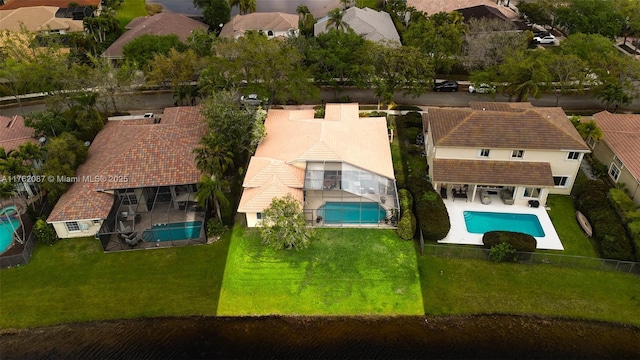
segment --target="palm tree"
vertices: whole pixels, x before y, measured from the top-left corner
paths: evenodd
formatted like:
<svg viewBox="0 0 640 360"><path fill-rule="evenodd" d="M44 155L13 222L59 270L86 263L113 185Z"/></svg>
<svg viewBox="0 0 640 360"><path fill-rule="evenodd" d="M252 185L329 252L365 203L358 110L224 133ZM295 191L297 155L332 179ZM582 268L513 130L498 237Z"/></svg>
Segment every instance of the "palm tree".
<svg viewBox="0 0 640 360"><path fill-rule="evenodd" d="M594 120L588 120L590 121L580 122L576 127L577 131L578 131L582 138L586 140L590 137L594 142L603 139L603 133Z"/></svg>
<svg viewBox="0 0 640 360"><path fill-rule="evenodd" d="M231 204L222 190L223 186L226 186L226 181L220 179L213 176L202 175L200 181L197 185L197 190L195 197L200 207L203 207L209 199L213 203L218 219L222 220L221 207L227 208Z"/></svg>
<svg viewBox="0 0 640 360"><path fill-rule="evenodd" d="M248 14L256 11L257 7L256 0L229 0L229 3L231 7L237 6L238 8L239 14L242 15Z"/></svg>
<svg viewBox="0 0 640 360"><path fill-rule="evenodd" d="M198 146L193 151L196 155L196 166L203 174L210 175L214 175L217 177L222 177L229 167L233 166L233 152L224 149L216 140L213 136L209 135L202 138Z"/></svg>
<svg viewBox="0 0 640 360"><path fill-rule="evenodd" d="M340 4L342 4L344 10L345 10L352 4L352 0L340 0Z"/></svg>
<svg viewBox="0 0 640 360"><path fill-rule="evenodd" d="M335 29L339 30L344 31L349 28L348 24L343 21L343 13L339 8L335 8L328 13L328 19L326 23L326 27L327 29L331 27L332 25Z"/></svg>
<svg viewBox="0 0 640 360"><path fill-rule="evenodd" d="M624 87L619 84L615 83L607 83L599 92L596 97L601 100L601 102L605 104L605 110L608 110L611 105L616 104L616 109L615 107L614 114L617 110L618 106L627 104L631 103L632 99L631 96L626 93Z"/></svg>

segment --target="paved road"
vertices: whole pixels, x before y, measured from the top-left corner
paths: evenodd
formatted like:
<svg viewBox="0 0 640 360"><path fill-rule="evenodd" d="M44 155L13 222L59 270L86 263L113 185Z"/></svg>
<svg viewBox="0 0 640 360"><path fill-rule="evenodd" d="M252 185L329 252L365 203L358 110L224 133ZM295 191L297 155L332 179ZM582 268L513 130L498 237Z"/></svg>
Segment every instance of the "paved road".
<svg viewBox="0 0 640 360"><path fill-rule="evenodd" d="M500 95L471 94L466 91L462 91L455 93L439 93L431 92L415 98L398 94L395 99L397 103L411 105L457 107L467 107L470 101L508 101L507 97ZM170 92L146 92L127 97L127 101L119 104L120 109L136 113L143 113L147 111L156 111L174 105L174 100ZM575 111L598 111L603 109L602 104L596 99L588 95L561 95L558 104L568 112ZM21 110L18 106L6 106L0 107L0 115L8 116L20 114L24 115L33 111L41 111L45 109L45 105L41 102L30 102L24 104ZM362 104L376 104L377 100L371 90L348 89L338 96L348 96L351 101L358 102ZM536 106L556 106L556 97L552 95L545 95L538 99L528 99ZM640 111L640 99L636 99L631 105L621 107L618 111ZM324 102L331 102L334 98L334 93L332 89L323 89L320 94Z"/></svg>

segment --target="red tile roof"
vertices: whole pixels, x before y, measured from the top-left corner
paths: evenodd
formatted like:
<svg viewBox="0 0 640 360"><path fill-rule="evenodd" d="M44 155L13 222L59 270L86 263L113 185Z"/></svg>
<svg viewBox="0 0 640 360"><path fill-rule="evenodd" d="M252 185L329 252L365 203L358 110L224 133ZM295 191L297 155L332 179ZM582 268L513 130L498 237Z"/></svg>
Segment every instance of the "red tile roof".
<svg viewBox="0 0 640 360"><path fill-rule="evenodd" d="M119 121L110 121L98 135L89 149L89 155L86 162L79 167L76 174L80 180L72 185L60 199L48 219L48 222L106 218L113 204L113 195L101 191L106 190L187 184L197 183L200 178L200 173L195 165L193 150L208 128L202 120L198 107L179 107L166 109L159 124L147 124L139 122ZM89 177L100 181L92 182L82 181L83 177Z"/></svg>
<svg viewBox="0 0 640 360"><path fill-rule="evenodd" d="M603 141L608 145L629 171L636 179L640 179L640 115L636 114L612 114L607 111L603 111L594 115L594 119L603 132L604 137Z"/></svg>
<svg viewBox="0 0 640 360"><path fill-rule="evenodd" d="M541 186L550 187L554 186L552 171L549 163L541 162L507 161L473 160L439 159L434 159L433 181L441 183L470 183L482 185L510 185L533 186Z"/></svg>
<svg viewBox="0 0 640 360"><path fill-rule="evenodd" d="M4 148L6 152L17 149L22 144L28 142L38 143L36 139L34 139L34 129L24 126L24 120L21 116L17 115L12 117L0 116L0 147Z"/></svg>
<svg viewBox="0 0 640 360"><path fill-rule="evenodd" d="M70 7L70 4L77 4L74 6L94 6L98 8L100 4L101 0L12 0L1 6L0 5L0 10L11 10L24 7L46 6L50 6L62 8L66 8Z"/></svg>
<svg viewBox="0 0 640 360"><path fill-rule="evenodd" d="M510 149L514 148L544 150L574 150L589 151L588 147L584 142L561 108L544 108L534 107L527 103L487 103L471 102L471 109L456 109L430 108L424 113L423 118L425 126L430 124L435 146L460 147L493 148Z"/></svg>

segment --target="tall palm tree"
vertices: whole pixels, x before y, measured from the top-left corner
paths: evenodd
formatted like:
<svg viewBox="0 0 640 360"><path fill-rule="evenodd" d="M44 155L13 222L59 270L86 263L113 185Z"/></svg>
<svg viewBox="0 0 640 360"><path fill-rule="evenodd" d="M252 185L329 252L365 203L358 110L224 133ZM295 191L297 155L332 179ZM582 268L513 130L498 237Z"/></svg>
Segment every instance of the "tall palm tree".
<svg viewBox="0 0 640 360"><path fill-rule="evenodd" d="M220 179L213 176L202 175L199 183L198 181L195 197L199 205L203 207L209 199L213 203L218 219L222 220L222 216L221 209L229 206L230 202L222 190L223 187L227 185L225 180Z"/></svg>
<svg viewBox="0 0 640 360"><path fill-rule="evenodd" d="M202 138L198 146L193 151L196 155L196 166L202 172L201 180L197 185L196 199L201 206L208 200L211 200L219 219L222 220L221 213L221 206L226 208L229 204L229 202L221 188L227 185L223 178L224 174L233 164L233 153L223 148L217 141L214 136L209 135Z"/></svg>
<svg viewBox="0 0 640 360"><path fill-rule="evenodd" d="M588 120L590 121L580 122L576 127L577 131L578 131L582 138L587 140L590 136L593 141L597 141L603 139L603 135L602 131L594 120Z"/></svg>
<svg viewBox="0 0 640 360"><path fill-rule="evenodd" d="M327 29L333 26L335 29L343 31L347 30L349 28L348 24L344 22L343 17L343 13L339 8L335 8L328 13L328 19L326 23L326 27Z"/></svg>
<svg viewBox="0 0 640 360"><path fill-rule="evenodd" d="M255 12L257 8L256 0L229 0L229 3L231 7L237 6L240 15L243 15Z"/></svg>
<svg viewBox="0 0 640 360"><path fill-rule="evenodd" d="M299 16L299 20L301 21L305 21L304 20L309 13L310 15L310 11L309 8L305 5L300 5L296 8L296 12Z"/></svg>

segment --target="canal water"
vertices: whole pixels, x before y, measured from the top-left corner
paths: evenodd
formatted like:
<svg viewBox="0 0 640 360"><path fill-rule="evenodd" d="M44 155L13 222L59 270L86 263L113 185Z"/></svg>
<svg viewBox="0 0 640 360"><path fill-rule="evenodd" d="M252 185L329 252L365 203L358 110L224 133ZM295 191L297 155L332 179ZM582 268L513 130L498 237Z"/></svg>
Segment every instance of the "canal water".
<svg viewBox="0 0 640 360"><path fill-rule="evenodd" d="M306 5L312 14L317 18L325 16L331 10L341 6L338 0L256 0L256 4L257 12L280 12L296 14L296 8L300 5ZM180 13L189 16L201 16L201 11L193 6L192 0L147 0L148 3L154 3L162 5L165 12L169 12ZM238 13L236 6L232 10L232 16Z"/></svg>
<svg viewBox="0 0 640 360"><path fill-rule="evenodd" d="M640 357L640 328L626 325L531 316L479 315L452 317L195 317L139 319L64 325L18 331L4 330L0 332L0 358L5 359L208 359L216 358L259 359L275 359L302 358L306 359L381 358L405 359L414 358L451 359L468 358L499 359L507 358L526 359L636 359Z"/></svg>

